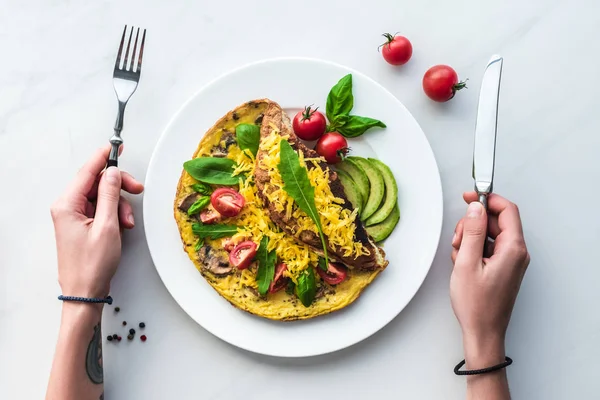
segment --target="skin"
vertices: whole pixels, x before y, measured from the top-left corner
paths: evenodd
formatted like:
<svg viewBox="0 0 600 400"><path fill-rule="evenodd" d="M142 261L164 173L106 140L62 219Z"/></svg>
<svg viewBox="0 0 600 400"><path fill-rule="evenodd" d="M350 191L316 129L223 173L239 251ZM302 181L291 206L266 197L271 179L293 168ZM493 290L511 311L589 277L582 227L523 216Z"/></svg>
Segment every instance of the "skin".
<svg viewBox="0 0 600 400"><path fill-rule="evenodd" d="M98 150L80 170L67 190L51 207L57 246L59 284L64 295L94 298L104 298L109 294L111 278L116 271L121 255L121 234L123 229L132 229L135 224L131 205L121 194L122 190L136 195L143 191L143 185L135 180L132 176L113 167L105 170L110 147ZM62 315L59 336L47 391L46 399L76 400L103 399L102 343L101 320L103 305L73 302L63 302Z"/></svg>
<svg viewBox="0 0 600 400"><path fill-rule="evenodd" d="M517 206L500 196L493 194L488 198L489 216L477 200L477 194L470 192L463 195L469 206L465 215L458 223L452 243L452 260L454 265L450 282L450 292L453 309L462 329L466 369L484 368L503 362L505 357L505 336L512 311L529 259ZM141 193L144 187L128 174L112 167L105 171L109 151L107 147L98 150L79 172L69 187L51 208L57 246L59 282L64 295L87 297L105 297L109 294L111 280L117 268L121 254L121 234L124 229L131 229L135 224L131 205L121 194L122 190L135 194ZM103 399L102 338L100 323L103 309L102 305L71 302L64 302L59 337L49 382L46 399L74 400ZM505 400L510 398L505 369L492 373L467 377L467 399ZM490 256L482 257L483 249L488 236L495 240L494 244L486 246Z"/></svg>
<svg viewBox="0 0 600 400"><path fill-rule="evenodd" d="M488 207L489 217L480 203L476 193L470 192L462 195L469 205L465 216L458 222L452 244L453 248L451 257L454 265L450 282L450 292L453 309L462 329L466 369L478 369L493 366L505 361L505 335L520 286L530 260L524 239L520 216L517 206L501 196L493 194L488 197ZM510 399L506 370L503 369L495 372L467 377L467 399L501 400ZM488 236L495 240L493 245L487 245L486 252L490 256L485 258L482 254Z"/></svg>

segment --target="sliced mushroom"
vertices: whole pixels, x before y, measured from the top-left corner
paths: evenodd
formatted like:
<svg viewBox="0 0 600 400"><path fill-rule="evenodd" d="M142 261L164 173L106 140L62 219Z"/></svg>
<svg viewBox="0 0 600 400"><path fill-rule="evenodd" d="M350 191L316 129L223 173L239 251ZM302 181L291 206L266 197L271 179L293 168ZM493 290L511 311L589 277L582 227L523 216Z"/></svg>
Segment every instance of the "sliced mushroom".
<svg viewBox="0 0 600 400"><path fill-rule="evenodd" d="M223 130L223 132L221 136L221 142L224 142L225 146L226 150L227 149L232 145L237 144L236 136L232 132L225 130Z"/></svg>
<svg viewBox="0 0 600 400"><path fill-rule="evenodd" d="M230 264L227 257L227 253L224 251L220 251L216 250L210 246L205 245L197 252L198 258L203 267L208 270L215 275L225 275L230 273L233 268Z"/></svg>
<svg viewBox="0 0 600 400"><path fill-rule="evenodd" d="M195 192L188 195L182 200L178 206L178 207L182 212L187 213L188 209L197 201L200 196L200 194Z"/></svg>

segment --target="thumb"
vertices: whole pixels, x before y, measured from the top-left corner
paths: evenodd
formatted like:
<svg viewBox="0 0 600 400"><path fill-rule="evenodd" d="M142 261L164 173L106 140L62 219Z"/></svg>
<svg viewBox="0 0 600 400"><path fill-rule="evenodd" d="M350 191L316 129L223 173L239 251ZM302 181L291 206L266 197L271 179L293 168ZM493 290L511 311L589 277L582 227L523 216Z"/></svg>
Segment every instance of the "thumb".
<svg viewBox="0 0 600 400"><path fill-rule="evenodd" d="M475 266L480 264L483 254L484 245L486 240L487 232L487 214L482 204L478 200L469 204L466 215L464 219L463 234L462 241L456 259L456 264Z"/></svg>
<svg viewBox="0 0 600 400"><path fill-rule="evenodd" d="M95 217L94 219L102 225L114 225L118 227L119 222L118 217L118 210L121 188L121 174L117 167L110 167L104 171L99 183Z"/></svg>

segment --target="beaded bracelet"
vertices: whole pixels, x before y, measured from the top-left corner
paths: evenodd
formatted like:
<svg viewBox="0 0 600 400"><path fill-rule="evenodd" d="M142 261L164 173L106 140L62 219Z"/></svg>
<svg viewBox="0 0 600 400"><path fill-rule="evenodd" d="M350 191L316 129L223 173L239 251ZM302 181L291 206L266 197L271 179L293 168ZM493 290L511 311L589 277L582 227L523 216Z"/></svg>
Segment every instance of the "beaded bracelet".
<svg viewBox="0 0 600 400"><path fill-rule="evenodd" d="M67 296L60 295L57 300L66 301L82 302L87 303L106 303L110 305L112 304L113 300L111 296L107 296L106 298L87 298L83 297Z"/></svg>
<svg viewBox="0 0 600 400"><path fill-rule="evenodd" d="M505 357L505 362L489 367L481 369L471 370L460 371L460 368L465 365L465 360L463 360L455 366L454 371L455 375L475 375L488 373L496 371L507 367L512 364L513 360L509 357Z"/></svg>

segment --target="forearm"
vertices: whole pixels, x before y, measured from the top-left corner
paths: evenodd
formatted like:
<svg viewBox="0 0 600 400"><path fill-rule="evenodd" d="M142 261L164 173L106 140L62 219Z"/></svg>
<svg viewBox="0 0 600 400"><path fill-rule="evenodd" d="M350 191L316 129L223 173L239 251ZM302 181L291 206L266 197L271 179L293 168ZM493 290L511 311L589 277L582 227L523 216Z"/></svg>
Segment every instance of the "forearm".
<svg viewBox="0 0 600 400"><path fill-rule="evenodd" d="M70 302L65 302L63 306L60 330L46 396L46 400L97 400L103 398L103 374L101 320L102 306L89 304Z"/></svg>
<svg viewBox="0 0 600 400"><path fill-rule="evenodd" d="M504 338L489 338L483 341L479 339L465 337L464 342L466 369L480 369L496 365L505 361ZM505 368L497 371L478 375L467 376L467 400L510 400L510 396L508 382Z"/></svg>

